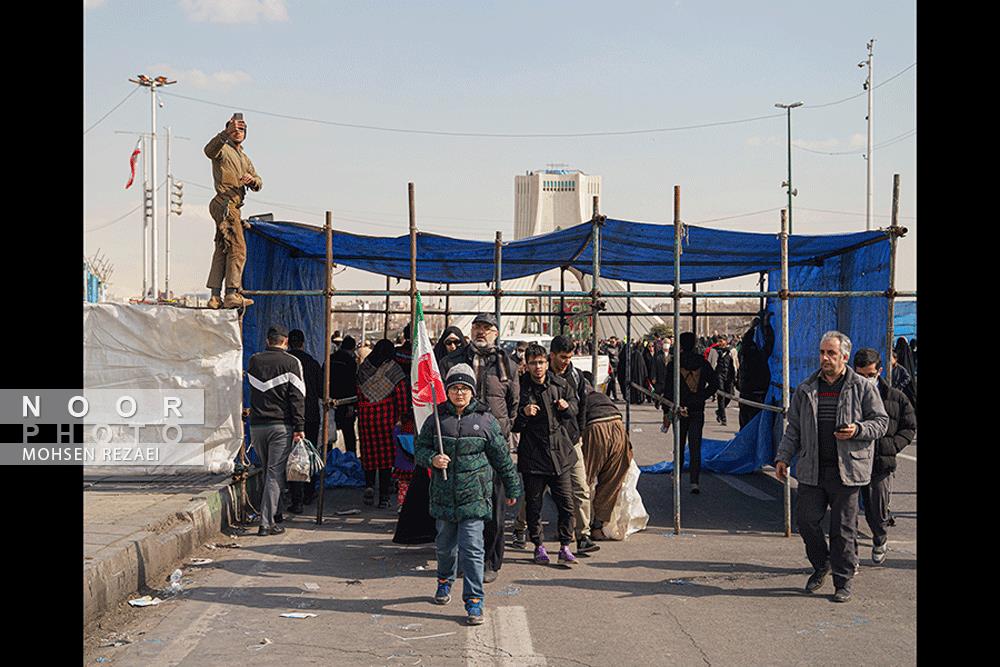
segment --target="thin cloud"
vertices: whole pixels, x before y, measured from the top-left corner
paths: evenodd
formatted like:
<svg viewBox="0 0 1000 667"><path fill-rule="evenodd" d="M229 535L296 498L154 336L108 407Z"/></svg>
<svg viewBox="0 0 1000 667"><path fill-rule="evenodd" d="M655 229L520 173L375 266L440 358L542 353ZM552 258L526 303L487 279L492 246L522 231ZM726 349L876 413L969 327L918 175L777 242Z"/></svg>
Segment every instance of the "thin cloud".
<svg viewBox="0 0 1000 667"><path fill-rule="evenodd" d="M84 0L84 10L92 9L100 6L104 4L106 0Z"/></svg>
<svg viewBox="0 0 1000 667"><path fill-rule="evenodd" d="M248 83L252 81L251 75L241 70L223 70L207 73L199 69L180 70L169 65L160 64L149 68L151 72L161 73L171 79L177 80L179 85L190 86L197 89L214 90L229 90L239 85Z"/></svg>
<svg viewBox="0 0 1000 667"><path fill-rule="evenodd" d="M194 22L203 22L229 24L248 23L255 23L259 21L289 21L285 0L180 0L180 5L188 19Z"/></svg>
<svg viewBox="0 0 1000 667"><path fill-rule="evenodd" d="M839 147L840 141L834 138L828 138L830 139L818 140L797 140L793 139L793 145L798 147L821 151L830 151Z"/></svg>

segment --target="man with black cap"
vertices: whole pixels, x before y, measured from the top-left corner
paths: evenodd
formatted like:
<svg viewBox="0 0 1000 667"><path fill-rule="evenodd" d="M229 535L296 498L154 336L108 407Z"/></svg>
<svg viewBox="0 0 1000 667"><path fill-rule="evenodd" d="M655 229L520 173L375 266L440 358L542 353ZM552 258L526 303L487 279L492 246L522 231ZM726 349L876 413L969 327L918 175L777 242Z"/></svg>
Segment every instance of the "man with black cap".
<svg viewBox="0 0 1000 667"><path fill-rule="evenodd" d="M287 352L289 332L280 324L268 329L266 350L255 354L250 359L246 373L250 385L251 407L250 420L252 445L260 457L265 473L260 511L261 521L258 536L283 534L284 529L275 522L281 491L286 481L286 464L293 443L305 437L305 399L307 391L301 361Z"/></svg>
<svg viewBox="0 0 1000 667"><path fill-rule="evenodd" d="M503 436L509 442L513 422L515 418L520 395L520 388L516 362L497 343L499 329L496 317L491 313L479 313L472 323L469 343L444 357L439 363L442 376L446 376L452 367L460 363L468 364L476 378L476 395L499 422ZM502 565L504 549L504 491L499 479L494 477L492 502L493 517L485 523L484 540L486 552L484 582L489 583L495 580Z"/></svg>
<svg viewBox="0 0 1000 667"><path fill-rule="evenodd" d="M304 350L305 338L304 332L299 329L292 329L288 336L288 353L298 359L302 367L306 387L305 410L305 438L315 445L319 444L323 375L321 366L311 355ZM291 499L289 511L295 514L303 513L303 504L311 504L315 494L314 480L307 482L288 482Z"/></svg>
<svg viewBox="0 0 1000 667"><path fill-rule="evenodd" d="M262 188L262 180L241 146L246 137L246 124L241 113L237 113L227 122L224 130L210 140L204 149L204 153L212 162L212 173L216 195L209 204L209 211L216 225L214 241L215 247L207 283L212 295L208 303L209 308L241 308L251 305L254 301L241 295L243 270L246 262L246 248L243 223L240 216L247 188L257 192ZM223 302L221 295L223 277L226 282L226 294Z"/></svg>

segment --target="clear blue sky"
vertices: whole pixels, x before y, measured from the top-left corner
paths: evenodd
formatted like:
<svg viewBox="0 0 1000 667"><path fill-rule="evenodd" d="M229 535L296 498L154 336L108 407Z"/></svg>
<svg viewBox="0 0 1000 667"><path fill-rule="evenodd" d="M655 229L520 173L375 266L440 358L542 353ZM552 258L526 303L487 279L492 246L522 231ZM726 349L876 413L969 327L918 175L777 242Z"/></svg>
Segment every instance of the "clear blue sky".
<svg viewBox="0 0 1000 667"><path fill-rule="evenodd" d="M684 126L778 114L774 102L806 102L793 113L795 233L829 233L864 230L866 101L863 95L834 106L810 108L862 93L866 41L875 36L875 84L916 63L916 3L691 2L345 2L182 0L175 2L88 0L85 4L85 130L129 94L136 73L171 75L180 81L166 91L221 104L224 108L166 95L157 122L182 137L173 146L174 174L186 182L184 215L173 226L173 291L204 291L214 230L207 212L211 166L200 150L235 110L245 111L249 129L245 147L264 180L264 189L248 198L245 213L272 211L280 218L321 225L325 208L335 211L335 228L381 235L406 233L406 182L416 183L418 226L423 230L491 240L496 229L513 234L513 175L558 161L603 177L602 212L623 219L668 222L672 217L672 185L682 186L682 218L693 223L784 206L787 160L785 116L719 127L621 136L562 138L449 137L343 128L265 116L260 111L374 126L473 133L580 133ZM134 137L114 131L149 131L149 95L143 89L85 135L85 243L88 256L100 248L115 264L112 292L122 296L140 293L140 212L105 226L139 204L139 189L123 190ZM901 220L912 232L900 243L899 288L916 289L916 137L916 71L913 67L875 91L874 188L877 226L889 224L892 173L901 174ZM749 231L777 231L777 210L704 225ZM343 287L380 286L369 274L352 271L337 278ZM159 174L163 179L165 152L161 146Z"/></svg>

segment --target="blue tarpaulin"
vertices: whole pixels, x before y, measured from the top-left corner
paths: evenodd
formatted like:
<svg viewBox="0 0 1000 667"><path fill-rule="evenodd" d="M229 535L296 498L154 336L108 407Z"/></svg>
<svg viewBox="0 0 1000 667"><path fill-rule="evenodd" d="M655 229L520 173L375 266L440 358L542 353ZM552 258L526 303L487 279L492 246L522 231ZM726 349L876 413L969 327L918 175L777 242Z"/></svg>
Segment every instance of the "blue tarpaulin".
<svg viewBox="0 0 1000 667"><path fill-rule="evenodd" d="M818 236L796 235L789 238L789 290L885 290L888 286L888 237L881 231ZM324 290L326 245L323 228L303 224L252 219L247 239L248 259L242 283L249 290ZM884 298L792 298L790 306L792 388L818 368L818 344L822 333L833 328L848 334L855 347L884 347L888 308ZM780 243L777 234L734 232L687 225L682 247L681 283L691 284L766 272L770 291L780 285ZM674 225L632 222L608 218L601 227L601 276L625 281L672 284ZM592 226L589 222L555 232L503 244L502 279L511 279L569 265L589 275L592 268ZM417 279L423 282L458 284L488 283L493 280L494 243L417 233ZM265 346L264 335L271 323L302 329L306 334L306 351L323 363L323 301L322 297L260 296L247 312L243 324L245 360ZM405 279L409 277L409 236L378 237L333 231L333 261L338 265ZM723 473L750 472L771 461L776 434L775 417L769 413L751 423L728 442L705 442L702 453L706 469ZM770 359L772 389L767 401L780 405L781 361L780 301L768 299L777 340Z"/></svg>
<svg viewBox="0 0 1000 667"><path fill-rule="evenodd" d="M896 301L894 308L894 340L901 336L905 337L908 341L917 337L917 301Z"/></svg>

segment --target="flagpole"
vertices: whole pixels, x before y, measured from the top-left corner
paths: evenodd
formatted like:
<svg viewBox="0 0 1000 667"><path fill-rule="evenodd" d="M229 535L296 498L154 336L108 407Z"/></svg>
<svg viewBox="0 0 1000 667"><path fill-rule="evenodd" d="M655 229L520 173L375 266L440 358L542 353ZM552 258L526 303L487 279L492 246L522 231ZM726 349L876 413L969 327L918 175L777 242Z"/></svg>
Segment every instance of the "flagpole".
<svg viewBox="0 0 1000 667"><path fill-rule="evenodd" d="M433 408L433 412L436 428L436 435L438 446L439 454L444 455L443 443L439 418L437 403L435 382L433 378L431 378L431 389ZM447 469L441 469L443 480L447 481Z"/></svg>

